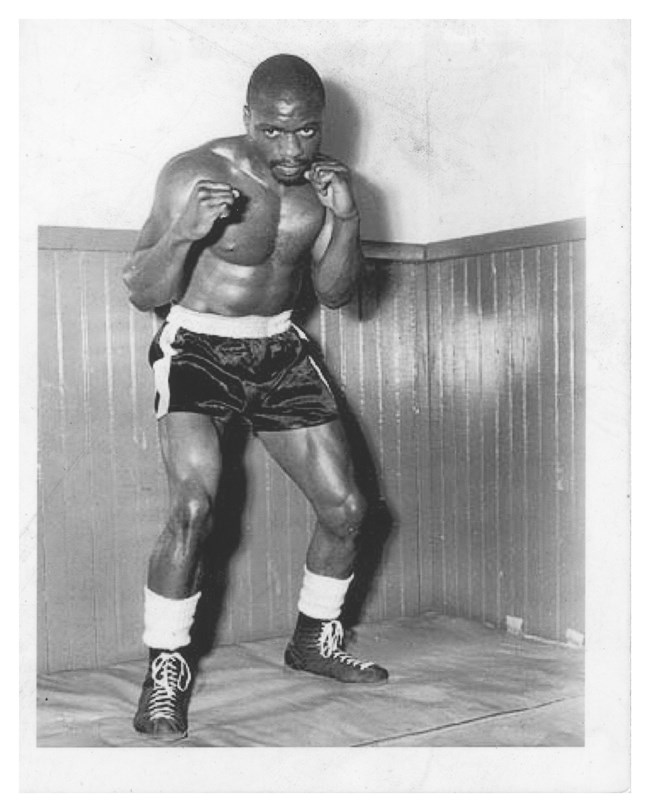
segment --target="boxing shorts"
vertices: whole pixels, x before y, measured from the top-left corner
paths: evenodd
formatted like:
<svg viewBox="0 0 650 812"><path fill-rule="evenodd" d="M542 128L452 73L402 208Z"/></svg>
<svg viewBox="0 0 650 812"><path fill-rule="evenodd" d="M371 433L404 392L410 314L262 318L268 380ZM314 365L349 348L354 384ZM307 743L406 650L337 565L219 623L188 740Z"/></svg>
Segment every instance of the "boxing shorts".
<svg viewBox="0 0 650 812"><path fill-rule="evenodd" d="M255 431L279 431L315 426L338 419L338 409L324 370L312 353L310 340L291 320L291 311L268 317L254 316L230 317L198 312L174 304L152 342L149 353L149 362L154 372L156 417L160 418L171 412L188 412L206 414L224 425L236 415L247 421Z"/></svg>

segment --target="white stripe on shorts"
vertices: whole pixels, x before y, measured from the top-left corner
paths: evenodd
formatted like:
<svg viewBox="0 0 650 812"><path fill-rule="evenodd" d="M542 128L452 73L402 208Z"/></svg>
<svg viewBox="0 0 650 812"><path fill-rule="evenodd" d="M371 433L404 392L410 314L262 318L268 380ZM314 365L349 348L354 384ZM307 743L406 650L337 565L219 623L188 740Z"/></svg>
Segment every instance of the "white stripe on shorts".
<svg viewBox="0 0 650 812"><path fill-rule="evenodd" d="M153 363L154 380L156 391L159 397L158 406L156 412L156 417L160 418L166 415L168 411L170 399L170 395L169 376L172 356L177 352L172 346L178 330L178 326L174 324L166 323L162 330L159 341L159 344L164 356Z"/></svg>
<svg viewBox="0 0 650 812"><path fill-rule="evenodd" d="M309 352L308 357L310 362L329 392L334 396L331 388L328 382L318 364L311 354ZM303 340L309 343L310 340L306 333L294 323L291 324L293 328Z"/></svg>
<svg viewBox="0 0 650 812"><path fill-rule="evenodd" d="M333 395L331 388L322 371L314 358L309 354L309 359L312 365L329 392Z"/></svg>

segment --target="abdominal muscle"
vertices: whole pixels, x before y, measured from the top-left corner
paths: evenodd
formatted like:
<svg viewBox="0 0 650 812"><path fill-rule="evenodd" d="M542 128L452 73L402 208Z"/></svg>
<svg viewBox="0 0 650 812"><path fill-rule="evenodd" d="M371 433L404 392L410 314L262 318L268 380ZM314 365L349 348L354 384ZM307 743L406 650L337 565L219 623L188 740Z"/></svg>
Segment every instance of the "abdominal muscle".
<svg viewBox="0 0 650 812"><path fill-rule="evenodd" d="M272 259L258 266L245 266L232 264L212 256L208 259L202 256L192 274L191 280L179 304L195 311L230 316L242 316L253 315L272 316L292 308L299 292L301 280L300 266L290 267L275 267Z"/></svg>

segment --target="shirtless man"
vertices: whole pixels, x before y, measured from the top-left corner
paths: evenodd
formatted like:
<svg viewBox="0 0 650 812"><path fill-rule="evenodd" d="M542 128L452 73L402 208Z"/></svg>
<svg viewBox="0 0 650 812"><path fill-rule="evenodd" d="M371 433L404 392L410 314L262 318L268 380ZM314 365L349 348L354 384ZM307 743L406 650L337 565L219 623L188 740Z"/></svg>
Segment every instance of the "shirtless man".
<svg viewBox="0 0 650 812"><path fill-rule="evenodd" d="M330 308L339 308L350 300L363 267L357 211L346 166L319 153L325 96L320 78L309 64L295 56L277 55L261 63L251 75L244 112L245 135L216 140L173 158L160 173L152 210L123 274L132 302L140 311L173 304L152 345L149 356L154 372L160 441L171 490L171 515L151 555L145 597L144 642L150 649L150 664L134 721L135 730L166 740L186 735L188 702L195 665L190 653L190 632L199 596L199 561L202 543L213 527L212 509L221 470L220 437L229 418L236 414L247 419L267 450L302 490L316 511L317 524L307 552L296 630L284 653L287 666L346 682L382 683L389 674L377 664L357 660L345 652L339 615L353 572L355 539L364 515L364 500L355 483L350 457L332 393L303 333L290 320L305 267L310 266L318 301Z"/></svg>

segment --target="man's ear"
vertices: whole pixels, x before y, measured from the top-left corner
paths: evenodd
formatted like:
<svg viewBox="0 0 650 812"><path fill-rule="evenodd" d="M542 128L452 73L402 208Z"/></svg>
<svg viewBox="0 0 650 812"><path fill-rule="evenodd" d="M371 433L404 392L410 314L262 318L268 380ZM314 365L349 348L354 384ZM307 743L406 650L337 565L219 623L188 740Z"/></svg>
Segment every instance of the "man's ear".
<svg viewBox="0 0 650 812"><path fill-rule="evenodd" d="M243 110L243 124L248 131L251 119L251 114L250 109L248 105L244 105Z"/></svg>

